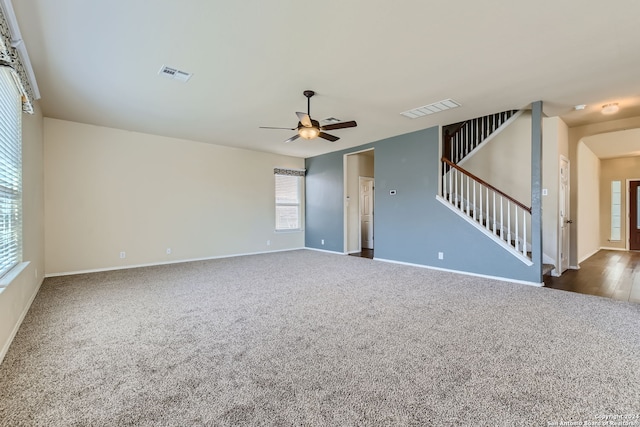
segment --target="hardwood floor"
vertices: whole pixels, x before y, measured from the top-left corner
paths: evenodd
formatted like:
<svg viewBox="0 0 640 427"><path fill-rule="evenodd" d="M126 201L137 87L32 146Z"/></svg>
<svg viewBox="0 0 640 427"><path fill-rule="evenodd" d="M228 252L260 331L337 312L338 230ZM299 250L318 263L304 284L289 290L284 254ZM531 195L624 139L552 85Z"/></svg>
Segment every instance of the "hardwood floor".
<svg viewBox="0 0 640 427"><path fill-rule="evenodd" d="M606 297L618 300L640 303L640 251L619 251L601 250L594 255L581 263L579 270L566 270L561 277L544 276L545 287L562 290Z"/></svg>
<svg viewBox="0 0 640 427"><path fill-rule="evenodd" d="M363 248L361 252L357 253L353 253L349 255L353 256L362 257L366 258L373 259L374 254L374 250L373 249L369 249Z"/></svg>

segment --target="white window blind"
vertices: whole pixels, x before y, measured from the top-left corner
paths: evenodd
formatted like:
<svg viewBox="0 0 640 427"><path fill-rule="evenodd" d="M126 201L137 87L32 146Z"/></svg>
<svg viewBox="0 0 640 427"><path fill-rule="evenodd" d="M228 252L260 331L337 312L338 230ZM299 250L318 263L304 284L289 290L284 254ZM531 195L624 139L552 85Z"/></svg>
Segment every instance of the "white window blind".
<svg viewBox="0 0 640 427"><path fill-rule="evenodd" d="M610 241L620 241L621 239L621 181L612 181L611 188L611 222Z"/></svg>
<svg viewBox="0 0 640 427"><path fill-rule="evenodd" d="M301 189L302 177L294 175L285 175L275 174L275 192L276 214L276 230L294 230L301 229Z"/></svg>
<svg viewBox="0 0 640 427"><path fill-rule="evenodd" d="M22 177L21 162L22 158L21 149L21 96L16 86L12 70L7 67L0 67L0 277L7 273L10 269L22 260Z"/></svg>

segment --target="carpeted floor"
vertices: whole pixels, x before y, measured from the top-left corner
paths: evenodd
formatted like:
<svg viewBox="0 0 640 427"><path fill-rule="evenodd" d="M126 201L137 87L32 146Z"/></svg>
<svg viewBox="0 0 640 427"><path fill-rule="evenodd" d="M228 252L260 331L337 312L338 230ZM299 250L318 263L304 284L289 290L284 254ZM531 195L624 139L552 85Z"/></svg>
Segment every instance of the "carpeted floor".
<svg viewBox="0 0 640 427"><path fill-rule="evenodd" d="M607 420L632 421L639 425L640 409L640 305L555 290L501 282L344 256L305 250L46 279L0 369L0 426L262 426L410 426L453 425L544 426L578 421L604 424Z"/></svg>

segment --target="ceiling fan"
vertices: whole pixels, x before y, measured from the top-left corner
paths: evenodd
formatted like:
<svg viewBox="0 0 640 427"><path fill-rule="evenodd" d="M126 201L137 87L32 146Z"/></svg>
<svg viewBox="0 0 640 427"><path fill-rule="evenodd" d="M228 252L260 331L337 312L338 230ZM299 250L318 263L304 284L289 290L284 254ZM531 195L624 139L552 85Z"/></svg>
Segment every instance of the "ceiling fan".
<svg viewBox="0 0 640 427"><path fill-rule="evenodd" d="M325 133L324 130L334 130L353 127L357 127L357 123L353 121L342 122L321 126L317 120L313 120L310 115L310 98L315 95L315 92L311 90L306 90L302 93L307 97L307 113L299 112L295 112L299 119L297 127L293 128L269 127L259 127L265 129L278 129L297 130L298 133L285 141L285 143L291 142L301 137L310 140L319 137L332 142L337 141L339 137Z"/></svg>

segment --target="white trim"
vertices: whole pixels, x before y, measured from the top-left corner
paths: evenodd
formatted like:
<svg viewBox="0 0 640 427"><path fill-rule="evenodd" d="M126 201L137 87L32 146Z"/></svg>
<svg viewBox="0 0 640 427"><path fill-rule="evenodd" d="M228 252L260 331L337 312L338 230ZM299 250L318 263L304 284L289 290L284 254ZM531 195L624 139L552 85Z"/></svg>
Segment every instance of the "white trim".
<svg viewBox="0 0 640 427"><path fill-rule="evenodd" d="M7 287L26 269L30 262L21 262L13 266L5 275L0 278L0 294L3 289Z"/></svg>
<svg viewBox="0 0 640 427"><path fill-rule="evenodd" d="M436 199L446 207L458 215L475 228L484 234L497 244L506 250L519 260L528 266L535 265L532 261L523 255L501 239L501 238L495 235L477 222L470 218L442 197L436 194ZM524 242L525 245L528 242Z"/></svg>
<svg viewBox="0 0 640 427"><path fill-rule="evenodd" d="M327 250L309 247L304 247L306 248L300 248L303 249L310 250L320 252L335 254L342 255L347 255L347 253L346 252L342 252Z"/></svg>
<svg viewBox="0 0 640 427"><path fill-rule="evenodd" d="M578 264L582 263L584 261L597 253L601 248L597 248L597 249L593 251L587 255L578 260Z"/></svg>
<svg viewBox="0 0 640 427"><path fill-rule="evenodd" d="M49 273L45 274L44 278L72 275L111 271L131 269L146 267L165 265L194 262L230 258L263 254L301 250L306 248L300 247L296 248L278 250L254 252L207 257L159 262L122 266L83 270L55 273Z"/></svg>
<svg viewBox="0 0 640 427"><path fill-rule="evenodd" d="M343 154L343 252L344 254L348 253L349 246L348 243L349 226L348 207L347 199L348 187L348 156L360 154L372 151L375 159L375 147L371 147ZM361 238L359 238L359 245L360 251L362 250L361 245ZM359 205L360 201L358 196L358 213L359 211ZM374 173L374 177L371 178L375 180L375 171ZM375 190L374 192L374 198L375 196ZM375 223L375 217L374 219L374 225ZM340 253L339 251L334 253Z"/></svg>
<svg viewBox="0 0 640 427"><path fill-rule="evenodd" d="M537 287L543 287L545 283L540 283L507 278L497 276L493 276L476 273L467 272L456 270L448 269L426 265L410 263L386 259L378 258L372 258L377 261L385 262L416 267L434 270L447 272L476 277L496 280L505 282L512 283L527 285Z"/></svg>
<svg viewBox="0 0 640 427"><path fill-rule="evenodd" d="M358 179L358 241L358 245L359 251L357 252L362 252L362 208L361 204L362 194L362 181L372 181L374 189L372 190L373 206L374 204L372 216L374 225L371 227L374 228L375 226L375 177L360 176L359 174ZM375 243L371 243L374 247L374 248L366 248L373 250L375 248ZM373 238L375 240L375 233ZM373 232L376 230L372 230Z"/></svg>
<svg viewBox="0 0 640 427"><path fill-rule="evenodd" d="M626 207L626 215L625 219L626 225L626 239L625 246L626 250L630 250L630 243L631 237L630 232L631 234L630 225L631 220L630 211L630 181L640 181L640 178L627 178L626 181L625 201Z"/></svg>
<svg viewBox="0 0 640 427"><path fill-rule="evenodd" d="M559 220L559 210L565 208L560 206L560 188L562 184L561 182L560 173L561 166L563 161L566 161L567 167L567 190L565 196L569 202L569 208L568 212L565 212L565 218L571 218L571 174L570 176L571 168L570 159L562 154L560 154L558 160L558 183L557 200L558 211L556 211L556 220ZM556 233L557 243L556 251L557 250L556 256L557 260L553 261L559 273L556 277L559 277L562 273L562 250L563 246L562 235L562 229L563 225L558 221ZM569 237L569 245L567 256L568 264L570 264L571 254L571 222L567 226Z"/></svg>
<svg viewBox="0 0 640 427"><path fill-rule="evenodd" d="M16 335L34 300L37 295L42 284L45 278L42 278L37 285L34 291L25 307L19 317L13 329L9 335L7 340L4 345L0 351L0 363L1 365ZM24 263L25 264L29 264L28 262Z"/></svg>
<svg viewBox="0 0 640 427"><path fill-rule="evenodd" d="M35 76L24 41L22 40L22 36L19 27L12 4L11 0L0 0L0 7L1 5L8 24L12 39L11 41L12 45L19 53L20 59L27 73L35 99L33 101L37 100L41 98Z"/></svg>
<svg viewBox="0 0 640 427"><path fill-rule="evenodd" d="M627 251L629 250L625 248L607 247L600 247L600 248L596 253L600 250L604 250L619 251Z"/></svg>

